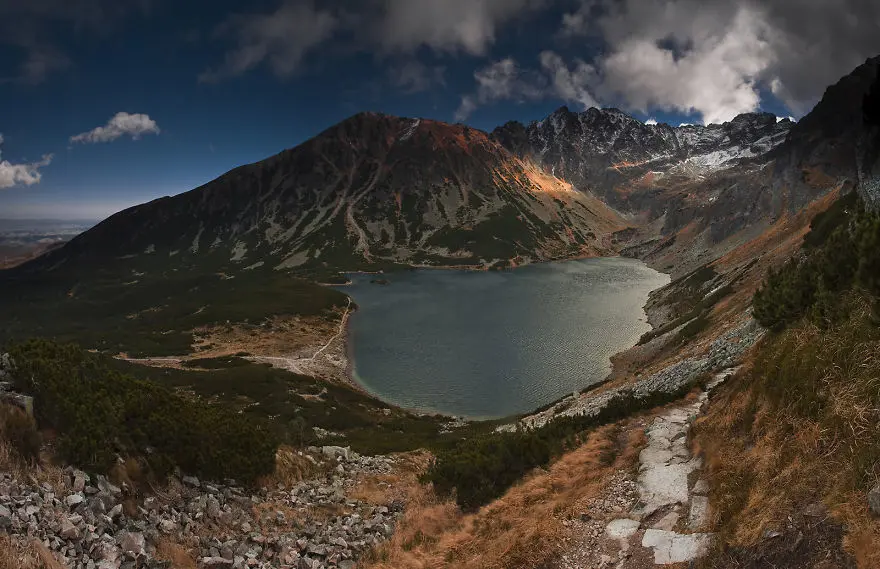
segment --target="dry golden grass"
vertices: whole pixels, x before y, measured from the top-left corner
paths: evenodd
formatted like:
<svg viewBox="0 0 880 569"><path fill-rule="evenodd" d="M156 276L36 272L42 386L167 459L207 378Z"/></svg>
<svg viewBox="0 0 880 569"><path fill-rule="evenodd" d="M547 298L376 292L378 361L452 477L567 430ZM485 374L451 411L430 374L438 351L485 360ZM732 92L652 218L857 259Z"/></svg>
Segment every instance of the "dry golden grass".
<svg viewBox="0 0 880 569"><path fill-rule="evenodd" d="M407 453L402 453L395 456L395 467L392 473L366 476L360 478L355 485L348 493L349 497L374 505L386 505L396 500L408 501L419 496L419 477L427 470L432 456L426 451L415 451Z"/></svg>
<svg viewBox="0 0 880 569"><path fill-rule="evenodd" d="M197 569L197 562L191 553L183 546L170 540L165 537L161 537L156 544L156 558L162 561L171 562L171 569Z"/></svg>
<svg viewBox="0 0 880 569"><path fill-rule="evenodd" d="M774 349L790 354L793 361L806 360L808 366L823 366L808 357L815 352L817 361L829 364L816 373L820 384L807 383L810 373L797 374L796 388L779 403L767 389L781 389L781 385L767 385L767 378L757 372L760 360L763 366L793 365L774 351L754 359L704 417L696 421L696 442L706 452L708 477L712 487L713 523L725 545L748 547L760 545L764 530L783 528L789 516L817 503L823 505L836 523L846 528L845 549L854 556L860 569L880 568L880 521L871 518L867 508L865 479L870 487L878 469L876 439L878 416L874 402L880 387L880 341L850 341L862 337L860 330L823 331L804 325L787 332L786 341ZM826 393L828 403L819 415L810 416L796 410L805 394L818 390ZM785 381L774 376L773 382Z"/></svg>
<svg viewBox="0 0 880 569"><path fill-rule="evenodd" d="M61 470L52 464L50 458L43 453L38 464L28 464L22 460L12 445L0 436L0 471L11 473L20 479L25 480L32 478L39 483L47 483L56 490L63 488L64 484L64 476Z"/></svg>
<svg viewBox="0 0 880 569"><path fill-rule="evenodd" d="M280 446L276 454L276 463L275 470L270 476L262 477L258 482L258 486L273 489L280 485L289 488L302 481L315 476L320 471L320 467L293 448L288 446Z"/></svg>
<svg viewBox="0 0 880 569"><path fill-rule="evenodd" d="M0 535L0 569L65 569L64 565L61 564L45 546L33 539L13 537L6 535Z"/></svg>
<svg viewBox="0 0 880 569"><path fill-rule="evenodd" d="M562 521L573 515L577 504L598 495L615 470L631 466L637 458L639 441L644 439L639 429L623 432L613 425L598 430L590 435L582 446L560 458L546 470L538 470L497 500L474 513L465 515L451 502L439 500L429 487L413 485L407 509L392 539L373 550L362 563L363 569L508 569L541 567L556 558L565 530ZM616 457L609 463L609 455Z"/></svg>

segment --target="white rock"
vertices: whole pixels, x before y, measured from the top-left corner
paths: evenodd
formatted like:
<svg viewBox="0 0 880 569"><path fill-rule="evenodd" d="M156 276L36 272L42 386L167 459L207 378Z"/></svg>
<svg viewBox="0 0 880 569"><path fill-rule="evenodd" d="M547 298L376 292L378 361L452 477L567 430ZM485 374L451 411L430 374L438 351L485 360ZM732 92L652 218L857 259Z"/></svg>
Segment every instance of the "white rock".
<svg viewBox="0 0 880 569"><path fill-rule="evenodd" d="M65 498L65 502L68 507L73 507L83 502L85 498L81 494L78 493L69 495Z"/></svg>
<svg viewBox="0 0 880 569"><path fill-rule="evenodd" d="M636 533L640 526L640 521L629 519L618 519L610 522L606 527L605 531L608 537L615 539L627 539Z"/></svg>
<svg viewBox="0 0 880 569"><path fill-rule="evenodd" d="M708 524L709 502L708 498L704 496L694 495L691 499L691 504L688 525L689 529L696 531L704 528Z"/></svg>
<svg viewBox="0 0 880 569"><path fill-rule="evenodd" d="M691 534L685 535L663 530L650 529L645 532L642 542L643 547L649 547L654 549L654 563L660 565L687 562L706 555L711 544L711 534Z"/></svg>
<svg viewBox="0 0 880 569"><path fill-rule="evenodd" d="M692 490L692 493L697 494L704 495L708 494L710 488L708 482L704 479L699 479L695 484Z"/></svg>

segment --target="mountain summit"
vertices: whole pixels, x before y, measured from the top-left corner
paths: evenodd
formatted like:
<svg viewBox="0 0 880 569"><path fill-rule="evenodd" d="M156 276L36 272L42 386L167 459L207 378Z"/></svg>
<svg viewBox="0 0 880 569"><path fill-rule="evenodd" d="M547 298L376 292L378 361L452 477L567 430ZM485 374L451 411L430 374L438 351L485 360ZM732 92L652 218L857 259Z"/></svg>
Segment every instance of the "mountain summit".
<svg viewBox="0 0 880 569"><path fill-rule="evenodd" d="M507 263L606 253L609 248L602 238L625 226L619 215L588 192L579 191L524 159L513 155L480 130L423 119L408 119L363 112L340 123L299 146L254 164L239 167L207 184L179 196L164 198L118 213L74 241L42 264L97 262L123 257L164 258L172 265L202 264L209 256L215 264L237 268L271 267L281 269L324 267L355 269L395 263L453 265Z"/></svg>

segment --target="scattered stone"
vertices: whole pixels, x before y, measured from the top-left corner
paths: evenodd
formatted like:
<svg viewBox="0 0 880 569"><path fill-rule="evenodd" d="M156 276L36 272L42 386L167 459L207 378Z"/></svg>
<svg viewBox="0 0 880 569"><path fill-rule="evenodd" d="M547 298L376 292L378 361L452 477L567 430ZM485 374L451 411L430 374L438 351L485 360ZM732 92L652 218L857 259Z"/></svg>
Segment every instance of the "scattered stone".
<svg viewBox="0 0 880 569"><path fill-rule="evenodd" d="M80 537L80 532L78 528L68 519L63 519L60 528L59 533L60 537L66 540L78 540Z"/></svg>
<svg viewBox="0 0 880 569"><path fill-rule="evenodd" d="M123 532L118 541L120 547L123 553L136 557L144 553L145 545L144 535L139 532Z"/></svg>
<svg viewBox="0 0 880 569"><path fill-rule="evenodd" d="M185 485L197 488L201 486L199 479L195 477L189 476L183 476L181 480Z"/></svg>
<svg viewBox="0 0 880 569"><path fill-rule="evenodd" d="M71 569L168 569L168 565L151 559L160 536L194 550L201 567L241 569L269 569L298 567L352 569L358 556L389 536L404 508L402 501L376 506L348 497L345 493L365 475L389 474L393 465L393 458L362 456L343 447L331 447L326 455L321 448L312 448L302 456L332 458L334 468L287 488L265 489L252 496L229 480L226 485L208 484L188 477L182 485L175 485L146 499L132 511L124 510L122 502L133 499L127 488L118 488L102 477L95 477L93 486L86 474L68 468L58 489L32 480L16 480L14 474L0 472L0 529L12 536L39 540ZM304 524L289 522L294 519L310 519L314 508L337 510L336 516Z"/></svg>
<svg viewBox="0 0 880 569"><path fill-rule="evenodd" d="M695 484L692 490L693 494L703 495L707 495L710 489L708 482L704 479L699 479Z"/></svg>
<svg viewBox="0 0 880 569"><path fill-rule="evenodd" d="M78 494L71 494L65 498L65 503L68 507L72 508L82 503L85 499L82 494L76 493Z"/></svg>

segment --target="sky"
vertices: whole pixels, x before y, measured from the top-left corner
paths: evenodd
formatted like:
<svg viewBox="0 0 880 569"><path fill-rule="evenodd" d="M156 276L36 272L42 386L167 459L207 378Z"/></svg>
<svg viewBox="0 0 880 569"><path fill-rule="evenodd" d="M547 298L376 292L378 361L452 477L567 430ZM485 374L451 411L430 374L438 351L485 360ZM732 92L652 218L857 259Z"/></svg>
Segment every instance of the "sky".
<svg viewBox="0 0 880 569"><path fill-rule="evenodd" d="M639 119L672 123L721 123L741 113L761 110L800 119L817 102L826 87L870 57L880 55L880 2L873 0L353 0L0 0L0 218L99 219L132 205L193 189L240 165L257 161L304 141L354 113L368 111L465 123L487 131L509 120L538 120L563 104L578 112L592 106L620 108Z"/></svg>

